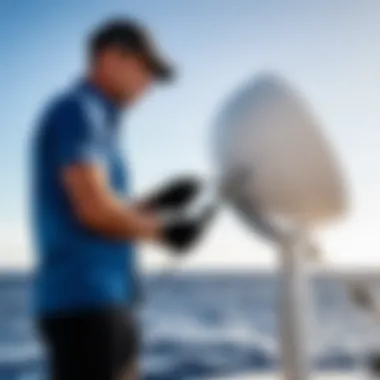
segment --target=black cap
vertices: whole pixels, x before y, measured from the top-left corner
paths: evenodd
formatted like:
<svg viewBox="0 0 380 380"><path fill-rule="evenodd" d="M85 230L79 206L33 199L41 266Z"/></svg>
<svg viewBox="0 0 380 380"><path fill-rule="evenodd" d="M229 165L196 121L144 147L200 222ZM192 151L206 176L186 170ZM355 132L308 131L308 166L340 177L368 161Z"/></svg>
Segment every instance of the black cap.
<svg viewBox="0 0 380 380"><path fill-rule="evenodd" d="M91 56L95 56L104 49L111 46L119 46L127 51L139 54L144 58L157 79L165 81L172 79L174 72L172 65L168 61L159 51L147 29L134 20L128 19L116 19L108 22L95 31L91 38L89 47Z"/></svg>

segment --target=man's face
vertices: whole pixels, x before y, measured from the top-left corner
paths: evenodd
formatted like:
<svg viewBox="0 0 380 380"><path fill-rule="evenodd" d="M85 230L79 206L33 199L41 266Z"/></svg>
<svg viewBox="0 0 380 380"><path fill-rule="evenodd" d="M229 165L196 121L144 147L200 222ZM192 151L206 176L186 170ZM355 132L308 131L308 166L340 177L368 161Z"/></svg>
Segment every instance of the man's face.
<svg viewBox="0 0 380 380"><path fill-rule="evenodd" d="M131 103L137 100L148 91L154 81L153 74L144 60L136 54L124 51L117 47L110 47L99 56L98 67L102 76L107 83L106 84L113 96L114 96L122 103L126 102Z"/></svg>

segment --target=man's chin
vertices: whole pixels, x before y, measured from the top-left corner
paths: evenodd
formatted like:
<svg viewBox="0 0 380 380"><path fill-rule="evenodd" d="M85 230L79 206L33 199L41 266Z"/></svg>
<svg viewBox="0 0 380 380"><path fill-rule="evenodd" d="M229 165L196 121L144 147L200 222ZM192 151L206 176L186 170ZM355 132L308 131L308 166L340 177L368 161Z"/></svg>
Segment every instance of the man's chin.
<svg viewBox="0 0 380 380"><path fill-rule="evenodd" d="M122 107L128 107L137 103L141 97L141 96L136 95L125 92L120 92L118 98L117 96L118 102L118 104Z"/></svg>

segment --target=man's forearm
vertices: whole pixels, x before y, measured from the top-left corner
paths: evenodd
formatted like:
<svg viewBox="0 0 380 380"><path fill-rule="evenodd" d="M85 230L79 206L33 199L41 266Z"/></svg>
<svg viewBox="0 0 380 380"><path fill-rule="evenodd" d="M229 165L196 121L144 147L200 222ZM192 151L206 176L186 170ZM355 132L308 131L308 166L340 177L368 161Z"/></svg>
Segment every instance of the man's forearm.
<svg viewBox="0 0 380 380"><path fill-rule="evenodd" d="M134 205L128 205L110 188L107 175L102 166L90 164L78 164L65 169L63 173L63 182L72 206L74 214L83 225L99 234L110 238L121 239L130 239L157 240L160 236L160 224L158 219L153 213L149 213Z"/></svg>
<svg viewBox="0 0 380 380"><path fill-rule="evenodd" d="M111 196L108 200L100 202L77 213L78 219L89 228L106 237L118 239L147 240L152 241L160 239L161 227L159 219L153 214L143 211L140 207L132 205L127 205L121 200L115 197L112 200Z"/></svg>

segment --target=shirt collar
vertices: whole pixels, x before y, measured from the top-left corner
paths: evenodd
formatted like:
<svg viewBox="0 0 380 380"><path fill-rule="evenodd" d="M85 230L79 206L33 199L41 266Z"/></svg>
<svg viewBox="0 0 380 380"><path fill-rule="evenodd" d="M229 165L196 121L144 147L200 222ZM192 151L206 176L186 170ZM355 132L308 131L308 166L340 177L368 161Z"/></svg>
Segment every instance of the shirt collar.
<svg viewBox="0 0 380 380"><path fill-rule="evenodd" d="M114 124L117 122L122 111L121 107L112 99L107 95L97 86L88 79L84 79L80 81L80 87L85 91L93 96L101 103L105 110L110 121Z"/></svg>

